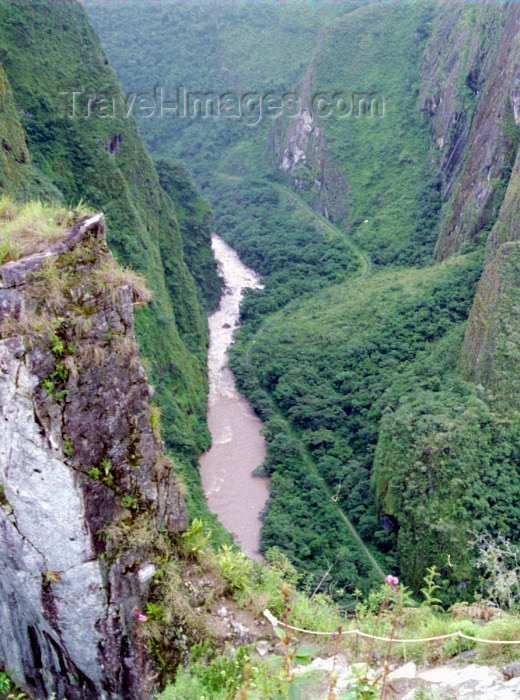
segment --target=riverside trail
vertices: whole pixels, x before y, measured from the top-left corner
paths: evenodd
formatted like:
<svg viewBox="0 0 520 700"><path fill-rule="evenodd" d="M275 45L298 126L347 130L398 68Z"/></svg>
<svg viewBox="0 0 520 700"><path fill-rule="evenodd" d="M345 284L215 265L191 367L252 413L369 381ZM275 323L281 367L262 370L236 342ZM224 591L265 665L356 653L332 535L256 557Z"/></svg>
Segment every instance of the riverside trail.
<svg viewBox="0 0 520 700"><path fill-rule="evenodd" d="M276 185L277 189L293 201L314 219L320 229L325 233L333 237L338 237L347 242L350 247L360 260L361 264L358 279L365 279L372 273L372 263L369 257L352 239L324 217L316 212L294 192L282 185ZM327 497L333 502L339 517L347 526L356 543L378 576L384 578L385 574L382 568L364 542L353 523L335 499L331 489L319 472L311 456L307 453L308 464L319 481ZM245 353L246 364L250 364L252 351L257 340L268 328L271 319L266 319L256 334L256 339L252 340Z"/></svg>

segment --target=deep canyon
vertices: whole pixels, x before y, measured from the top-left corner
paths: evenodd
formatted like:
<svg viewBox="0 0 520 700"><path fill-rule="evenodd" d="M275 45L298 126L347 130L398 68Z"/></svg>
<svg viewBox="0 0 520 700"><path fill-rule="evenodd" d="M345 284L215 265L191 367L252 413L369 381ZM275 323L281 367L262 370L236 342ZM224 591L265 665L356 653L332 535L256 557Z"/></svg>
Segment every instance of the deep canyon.
<svg viewBox="0 0 520 700"><path fill-rule="evenodd" d="M7 672L31 696L75 700L131 700L175 686L167 698L231 700L245 678L220 652L229 641L243 647L244 633L263 636L262 603L283 616L282 579L290 582L296 626L336 629L381 592L381 571L398 577L420 603L427 575L444 609L481 597L507 609L480 554L483 546L517 548L520 540L520 152L520 2L325 2L194 1L57 3L44 0L0 1L0 393L3 397L0 448L0 682ZM216 91L376 91L385 97L385 117L364 113L353 119L266 118L255 126L216 118L104 118L100 103L93 102L91 119L74 119L64 110L62 88L76 85L95 95L149 94L154 85ZM419 605L405 633L415 635L440 621L450 631L457 622L433 606ZM207 680L228 673L230 687L208 688ZM501 630L471 627L472 632L501 638Z"/></svg>

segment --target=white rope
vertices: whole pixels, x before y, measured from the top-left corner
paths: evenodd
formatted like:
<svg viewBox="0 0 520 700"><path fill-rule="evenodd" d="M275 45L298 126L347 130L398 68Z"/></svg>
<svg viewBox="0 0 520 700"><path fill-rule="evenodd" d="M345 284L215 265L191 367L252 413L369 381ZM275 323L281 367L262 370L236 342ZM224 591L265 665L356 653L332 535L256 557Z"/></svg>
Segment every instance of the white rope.
<svg viewBox="0 0 520 700"><path fill-rule="evenodd" d="M400 639L373 635L355 629L342 631L340 635L347 636L351 636L356 635L365 638L390 643L421 643L442 640L457 637L480 643L489 644L497 644L516 645L520 644L520 640L492 640L469 636L460 631L438 636L425 638ZM288 629L302 633L320 636L338 636L338 632L329 632L313 631L304 629L287 624L280 621L267 609L262 612L274 628L279 626Z"/></svg>

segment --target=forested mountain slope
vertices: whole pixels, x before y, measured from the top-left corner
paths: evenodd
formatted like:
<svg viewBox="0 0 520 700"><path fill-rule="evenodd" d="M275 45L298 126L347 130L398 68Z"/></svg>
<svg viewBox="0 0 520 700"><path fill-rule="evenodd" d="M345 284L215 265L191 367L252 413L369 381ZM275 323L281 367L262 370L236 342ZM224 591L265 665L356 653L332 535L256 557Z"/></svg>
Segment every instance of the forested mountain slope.
<svg viewBox="0 0 520 700"><path fill-rule="evenodd" d="M121 91L82 7L75 3L27 3L14 1L0 5L0 66L2 158L5 165L0 176L2 189L21 198L60 199L74 208L80 200L106 213L108 243L120 261L145 275L153 295L151 305L137 313L136 332L149 369L149 382L155 386L154 400L161 408L165 440L185 469L191 486L189 495L196 497L198 509L204 507L195 466L198 454L207 447L209 440L205 419L207 385L206 370L207 327L201 300L205 307L214 305L219 295L220 283L210 249L210 223L206 206L191 187L184 183L177 188L184 207L191 207L188 224L162 188L154 166L132 120L99 118L95 108L88 119L87 102L78 96L78 111L72 116L72 90L102 92L120 101ZM198 256L205 261L202 266L191 259L199 286L199 300L192 275L186 265L182 236L185 232L197 241ZM171 194L176 191L176 183L170 186ZM54 41L60 35L59 47Z"/></svg>
<svg viewBox="0 0 520 700"><path fill-rule="evenodd" d="M477 583L471 538L477 530L518 540L520 516L519 288L519 7L513 3L132 3L88 3L127 92L163 87L246 92L348 89L385 98L385 114L321 121L309 114L254 123L255 114L237 122L157 118L137 121L158 159L150 159L132 119L106 118L101 95L128 106L80 4L10 0L0 4L0 284L2 432L0 455L1 660L32 693L77 698L136 697L146 685L169 677L194 642L207 649L208 630L222 629L221 606L258 597L280 615L288 613L276 567L309 592L326 590L348 607L385 572L393 570L417 590L430 565L440 568L443 601L471 597ZM210 442L206 426L206 311L214 306L222 288L210 250L211 210L195 189L188 170L212 201L218 229L264 277L265 287L248 295L232 360L240 385L264 421L272 488L262 534L263 547L275 568L254 567L232 548L211 552L206 527L196 520L186 533L185 494L191 514L207 514L196 470L197 456ZM339 624L320 595L295 599L301 624L333 629ZM102 215L80 218L95 208L105 211L109 246L120 261L144 274L153 297L133 273L119 269L108 252ZM149 405L150 395L162 411L163 435L175 464L163 452L157 406ZM140 60L143 30L156 38ZM136 335L147 362L143 369L133 334L133 303ZM78 113L71 115L71 90L78 88ZM175 480L175 471L185 475L187 490ZM227 537L213 522L213 534Z"/></svg>
<svg viewBox="0 0 520 700"><path fill-rule="evenodd" d="M161 81L199 91L297 90L303 95L338 90L377 93L386 115L322 120L309 113L256 124L215 119L140 120L140 126L155 155L183 157L214 204L217 228L264 277L267 289L248 295L243 312L245 322L232 359L242 387L266 423L269 452L266 467L272 475L272 494L264 525L264 546L280 545L317 582L328 569L334 588L349 593L372 577L340 514L349 516L365 540L386 556L384 567L399 567L405 580L417 587L426 567L434 563L441 569L447 598L460 588L471 593L474 574L468 540L477 528L518 538L519 432L514 369L518 351L516 242L518 237L516 157L519 137L518 76L520 9L515 3L302 3L289 14L286 3L182 4L130 5L132 12L93 1L88 8L126 90L149 89ZM150 49L152 59L137 66L129 48L146 26L157 30L163 39Z"/></svg>
<svg viewBox="0 0 520 700"><path fill-rule="evenodd" d="M0 172L0 185L4 191L15 190L25 178L18 166L28 165L29 157L25 140L25 136L17 114L11 90L4 71L0 66L0 104L2 151L1 155L2 165Z"/></svg>

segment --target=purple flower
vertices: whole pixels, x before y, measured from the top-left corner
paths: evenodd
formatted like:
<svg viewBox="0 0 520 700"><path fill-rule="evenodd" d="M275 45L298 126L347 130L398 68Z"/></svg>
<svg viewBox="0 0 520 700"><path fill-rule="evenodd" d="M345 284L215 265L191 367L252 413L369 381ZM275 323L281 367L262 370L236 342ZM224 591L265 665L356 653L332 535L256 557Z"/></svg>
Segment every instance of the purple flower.
<svg viewBox="0 0 520 700"><path fill-rule="evenodd" d="M385 577L385 581L388 585L393 586L398 586L399 584L399 580L396 576L390 575L389 575Z"/></svg>
<svg viewBox="0 0 520 700"><path fill-rule="evenodd" d="M141 613L139 613L137 617L137 620L140 622L146 622L147 620L147 616Z"/></svg>

